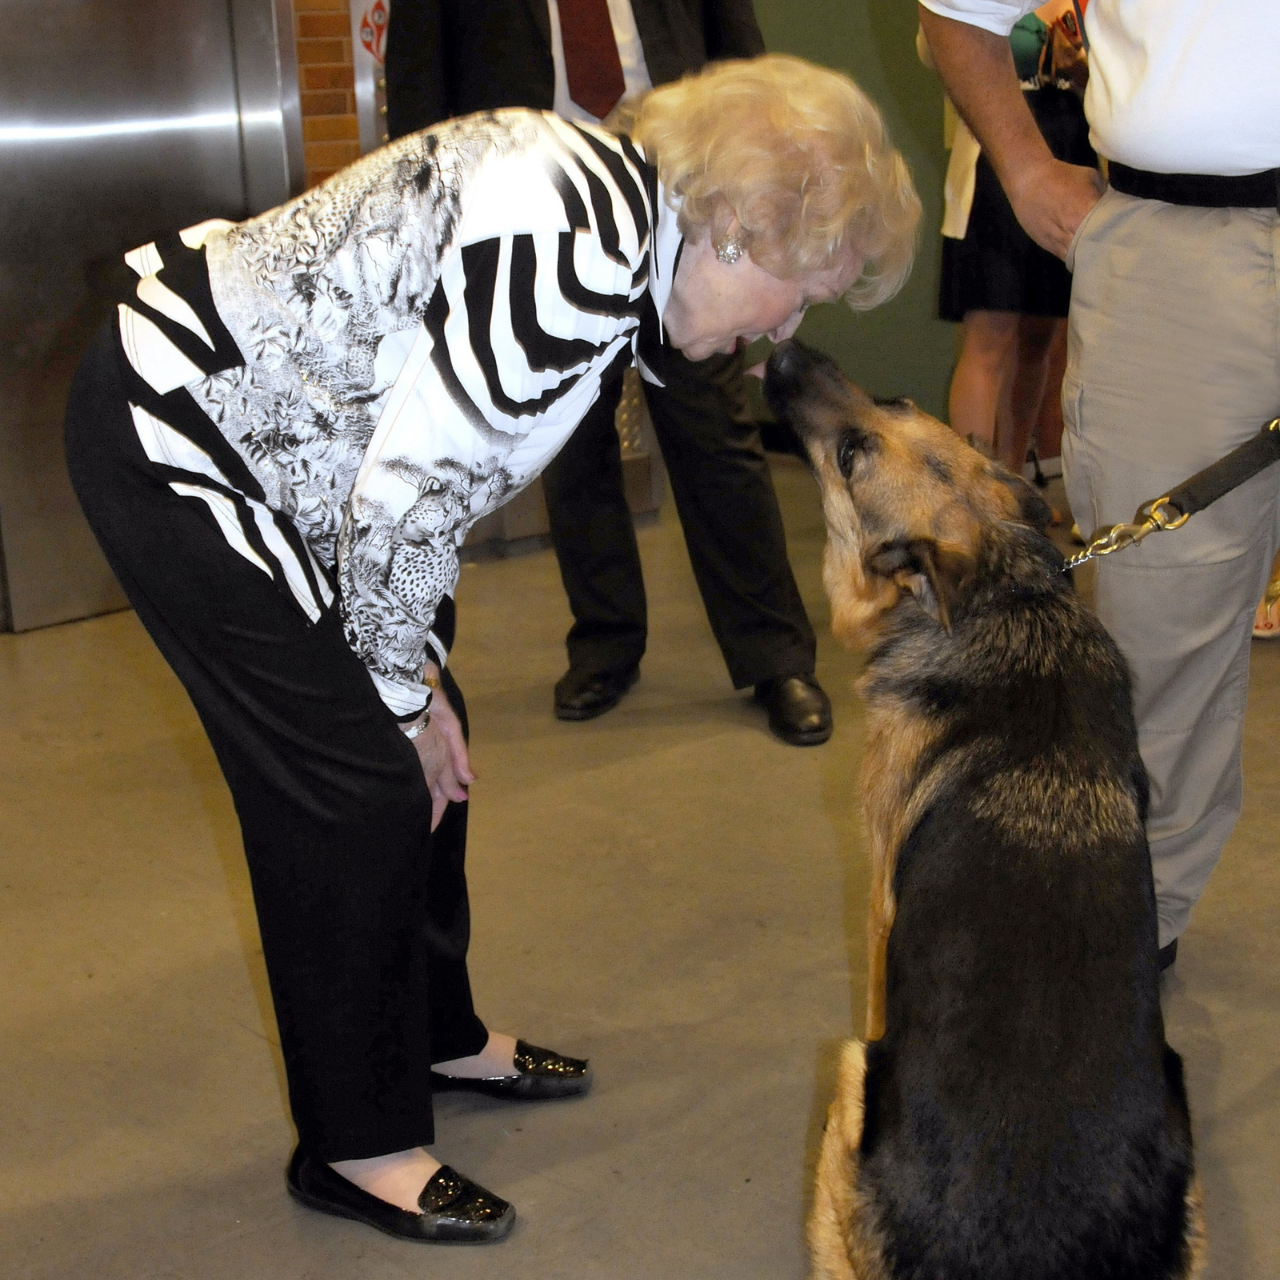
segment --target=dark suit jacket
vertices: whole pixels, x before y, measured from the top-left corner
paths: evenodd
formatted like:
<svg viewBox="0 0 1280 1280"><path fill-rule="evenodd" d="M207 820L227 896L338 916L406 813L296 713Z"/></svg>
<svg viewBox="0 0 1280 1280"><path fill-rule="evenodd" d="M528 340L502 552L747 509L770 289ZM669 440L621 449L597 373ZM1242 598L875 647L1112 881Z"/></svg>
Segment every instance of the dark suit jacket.
<svg viewBox="0 0 1280 1280"><path fill-rule="evenodd" d="M506 106L553 107L554 79L547 0L392 0L386 51L388 130L392 139L453 116ZM754 56L765 50L750 0L631 0L650 76L655 86L676 79L710 60Z"/></svg>

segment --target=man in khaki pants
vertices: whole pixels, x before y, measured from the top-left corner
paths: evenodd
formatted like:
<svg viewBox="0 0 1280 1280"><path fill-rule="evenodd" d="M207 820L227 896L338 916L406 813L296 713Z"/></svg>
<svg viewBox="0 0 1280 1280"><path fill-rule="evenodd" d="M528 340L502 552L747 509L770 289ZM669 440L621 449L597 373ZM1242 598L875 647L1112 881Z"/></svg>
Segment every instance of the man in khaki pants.
<svg viewBox="0 0 1280 1280"><path fill-rule="evenodd" d="M1095 149L1112 162L1105 192L1096 173L1053 160L1021 99L1006 34L1034 0L922 0L920 20L947 88L989 157L1022 225L1037 242L1064 258L1074 274L1064 398L1064 458L1071 509L1083 529L1131 519L1140 501L1158 496L1251 436L1280 410L1280 86L1273 59L1280 44L1280 5L1274 0L1092 0L1085 17L1091 76L1085 103ZM1178 533L1154 538L1098 564L1097 609L1132 665L1142 754L1151 779L1150 835L1163 965L1173 962L1177 941L1239 815L1242 801L1241 747L1252 619L1280 537L1280 468L1270 468L1199 515Z"/></svg>

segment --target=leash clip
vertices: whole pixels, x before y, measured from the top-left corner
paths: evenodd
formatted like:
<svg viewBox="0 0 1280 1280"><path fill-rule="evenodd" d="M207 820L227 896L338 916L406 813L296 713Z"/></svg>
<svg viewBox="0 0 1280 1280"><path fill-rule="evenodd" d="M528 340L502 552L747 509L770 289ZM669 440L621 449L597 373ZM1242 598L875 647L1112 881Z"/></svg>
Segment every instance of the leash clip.
<svg viewBox="0 0 1280 1280"><path fill-rule="evenodd" d="M1093 536L1085 550L1067 559L1063 571L1074 569L1093 559L1103 557L1137 544L1154 532L1177 529L1189 519L1191 513L1180 511L1170 500L1169 494L1145 503L1138 509L1133 522L1117 524Z"/></svg>

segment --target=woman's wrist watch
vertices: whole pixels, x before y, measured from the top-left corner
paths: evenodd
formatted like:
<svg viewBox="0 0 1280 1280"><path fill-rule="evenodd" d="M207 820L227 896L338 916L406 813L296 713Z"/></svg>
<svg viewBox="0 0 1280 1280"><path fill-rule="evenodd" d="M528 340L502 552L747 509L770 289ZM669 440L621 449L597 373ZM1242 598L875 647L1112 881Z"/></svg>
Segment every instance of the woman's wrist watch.
<svg viewBox="0 0 1280 1280"><path fill-rule="evenodd" d="M421 714L421 719L413 722L403 729L405 736L411 740L422 734L430 724L430 704L431 694L440 687L440 680L436 677L423 673L423 683L429 688L427 705Z"/></svg>

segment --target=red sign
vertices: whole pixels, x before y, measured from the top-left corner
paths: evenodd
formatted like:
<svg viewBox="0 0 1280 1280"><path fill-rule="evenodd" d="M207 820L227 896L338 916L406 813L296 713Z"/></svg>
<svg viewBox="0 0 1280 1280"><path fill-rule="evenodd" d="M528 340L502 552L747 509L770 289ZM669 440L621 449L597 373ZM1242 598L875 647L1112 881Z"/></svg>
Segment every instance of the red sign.
<svg viewBox="0 0 1280 1280"><path fill-rule="evenodd" d="M385 43L388 20L388 11L385 0L375 0L374 4L363 15L360 27L361 42L366 51L381 65L385 63Z"/></svg>

